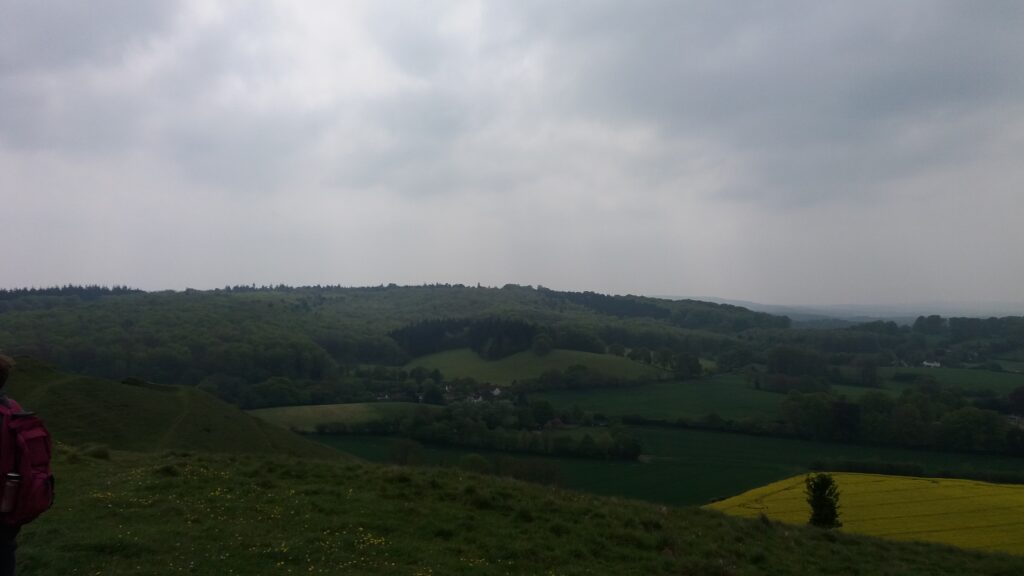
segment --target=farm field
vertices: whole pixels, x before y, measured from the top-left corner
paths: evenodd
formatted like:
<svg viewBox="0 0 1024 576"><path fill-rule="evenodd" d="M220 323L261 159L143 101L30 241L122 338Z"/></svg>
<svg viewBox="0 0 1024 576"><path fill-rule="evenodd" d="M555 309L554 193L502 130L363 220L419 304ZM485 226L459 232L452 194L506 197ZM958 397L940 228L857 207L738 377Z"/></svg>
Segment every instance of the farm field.
<svg viewBox="0 0 1024 576"><path fill-rule="evenodd" d="M576 405L584 410L616 416L629 415L639 415L647 418L674 421L680 418L695 419L714 413L728 419L757 418L775 418L784 395L753 389L741 374L725 374L685 381L658 382L635 387L586 390L559 390L533 394L531 398L544 399L559 407Z"/></svg>
<svg viewBox="0 0 1024 576"><path fill-rule="evenodd" d="M892 381L893 376L896 372L921 374L934 377L939 384L947 386L957 387L967 390L982 390L987 389L1001 395L1005 395L1019 386L1024 386L1024 374L1011 372L998 372L986 370L955 368L883 368L879 370L879 375L886 380L885 387L900 390L909 386L908 384Z"/></svg>
<svg viewBox="0 0 1024 576"><path fill-rule="evenodd" d="M902 540L919 540L985 550L1024 554L1024 486L994 484L969 480L917 478L866 474L836 473L834 477L840 489L840 511L843 531ZM804 496L804 476L796 476L758 488L706 507L737 516L756 517L763 514L772 519L795 524L805 524L810 511Z"/></svg>
<svg viewBox="0 0 1024 576"><path fill-rule="evenodd" d="M671 421L681 419L696 420L711 414L734 420L749 419L772 420L778 418L779 407L786 395L754 389L741 374L730 373L683 381L661 381L634 387L581 390L561 390L532 394L531 398L545 399L558 407L578 406L583 409L612 416L637 415L652 419ZM855 399L875 389L859 387L831 385L832 393Z"/></svg>
<svg viewBox="0 0 1024 576"><path fill-rule="evenodd" d="M318 425L343 422L349 424L359 424L391 419L414 410L440 410L440 407L427 404L400 402L373 402L369 403L334 404L320 405L279 407L250 410L250 414L277 426L304 433L314 433Z"/></svg>
<svg viewBox="0 0 1024 576"><path fill-rule="evenodd" d="M725 498L807 471L813 462L834 459L869 461L890 461L920 464L925 470L967 473L974 471L1020 471L1021 460L1007 457L931 452L763 437L695 430L638 427L632 429L642 442L645 455L640 462L597 460L511 454L514 458L539 459L557 464L564 487L605 495L624 497L678 505L703 505L716 498ZM397 439L389 437L359 436L309 436L320 442L371 461L388 462ZM426 464L453 464L466 454L475 453L494 458L508 454L461 448L424 446L422 452Z"/></svg>
<svg viewBox="0 0 1024 576"><path fill-rule="evenodd" d="M582 365L594 372L613 377L628 379L663 379L667 374L664 370L620 357L611 355L565 350L554 350L544 356L538 356L531 351L522 352L494 361L485 360L470 349L458 349L420 357L406 365L406 369L420 366L431 370L438 369L447 378L465 377L498 385L508 385L517 380L535 378L548 371L563 370L575 365Z"/></svg>

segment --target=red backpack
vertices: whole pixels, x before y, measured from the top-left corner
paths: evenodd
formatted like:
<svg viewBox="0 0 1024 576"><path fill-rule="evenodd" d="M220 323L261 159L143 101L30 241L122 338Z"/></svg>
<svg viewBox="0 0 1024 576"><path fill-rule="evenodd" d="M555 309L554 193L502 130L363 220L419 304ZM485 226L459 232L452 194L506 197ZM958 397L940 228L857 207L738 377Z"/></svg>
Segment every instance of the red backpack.
<svg viewBox="0 0 1024 576"><path fill-rule="evenodd" d="M50 467L51 451L51 438L41 419L32 412L25 412L18 403L0 394L0 524L7 526L20 526L33 520L52 505L54 497L54 478Z"/></svg>

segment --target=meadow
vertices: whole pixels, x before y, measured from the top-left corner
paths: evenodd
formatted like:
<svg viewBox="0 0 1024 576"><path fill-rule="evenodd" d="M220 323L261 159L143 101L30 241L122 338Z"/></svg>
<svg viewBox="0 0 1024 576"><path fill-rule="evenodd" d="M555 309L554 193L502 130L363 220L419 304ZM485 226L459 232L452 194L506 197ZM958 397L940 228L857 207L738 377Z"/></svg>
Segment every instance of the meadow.
<svg viewBox="0 0 1024 576"><path fill-rule="evenodd" d="M840 518L843 523L842 531L900 540L928 541L969 548L1024 554L1024 486L994 484L969 480L920 478L847 473L834 473L840 492ZM726 500L712 504L708 508L743 517L758 517L763 514L771 519L796 524L807 523L809 508L804 495L804 476L796 476L755 489Z"/></svg>
<svg viewBox="0 0 1024 576"><path fill-rule="evenodd" d="M97 458L75 447L60 446L54 466L63 486L54 508L22 531L19 550L20 573L41 576L66 576L146 574L151 576L202 575L357 574L399 576L544 574L548 575L643 574L799 575L849 573L891 575L1017 574L1024 570L1024 559L1005 555L984 554L935 545L892 542L778 523L733 518L714 511L668 507L588 495L454 470L388 467L361 463L350 458L304 459L270 455L199 454L186 452L142 453L112 451Z"/></svg>
<svg viewBox="0 0 1024 576"><path fill-rule="evenodd" d="M405 402L373 402L369 403L335 404L303 406L290 406L250 410L248 413L277 426L302 433L316 433L317 426L336 423L357 424L391 420L416 410L438 411L443 408L434 405Z"/></svg>
<svg viewBox="0 0 1024 576"><path fill-rule="evenodd" d="M543 356L539 356L530 351L520 352L498 360L485 360L470 349L458 349L420 357L406 365L407 370L419 366L430 370L437 369L447 378L468 378L501 386L508 385L516 381L536 378L546 372L554 370L563 371L575 365L585 366L592 372L615 378L630 379L658 379L666 377L668 373L662 369L613 355L567 350L554 350Z"/></svg>

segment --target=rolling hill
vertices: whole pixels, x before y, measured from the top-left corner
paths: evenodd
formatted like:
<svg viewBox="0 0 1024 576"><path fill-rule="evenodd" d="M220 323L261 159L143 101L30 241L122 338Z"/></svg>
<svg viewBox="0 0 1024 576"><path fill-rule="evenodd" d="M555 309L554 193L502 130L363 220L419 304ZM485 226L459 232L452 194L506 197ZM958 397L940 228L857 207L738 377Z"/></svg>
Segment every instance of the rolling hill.
<svg viewBox="0 0 1024 576"><path fill-rule="evenodd" d="M44 419L56 442L78 445L89 443L105 445L117 449L140 451L176 450L195 450L238 453L277 453L310 456L334 456L338 454L286 430L265 423L197 388L154 384L135 380L127 383L62 373L34 360L21 357L7 387L7 392L24 406L39 413Z"/></svg>
<svg viewBox="0 0 1024 576"><path fill-rule="evenodd" d="M59 490L55 507L21 531L19 557L21 573L38 575L135 574L394 574L415 576L433 574L804 574L808 573L917 574L1015 574L1024 569L1024 558L977 553L933 545L890 542L765 521L737 519L716 512L589 495L452 469L398 468L359 462L257 420L196 390L136 382L128 384L64 374L22 358L10 393L43 414L58 440L54 464ZM95 450L87 445L96 442L133 450ZM309 458L329 453L337 458Z"/></svg>

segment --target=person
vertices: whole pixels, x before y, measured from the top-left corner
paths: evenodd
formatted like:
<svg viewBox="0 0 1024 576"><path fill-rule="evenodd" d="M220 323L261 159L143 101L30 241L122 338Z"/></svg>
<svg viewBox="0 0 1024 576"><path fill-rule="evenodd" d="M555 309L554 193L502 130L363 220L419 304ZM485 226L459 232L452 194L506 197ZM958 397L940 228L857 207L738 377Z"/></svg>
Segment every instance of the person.
<svg viewBox="0 0 1024 576"><path fill-rule="evenodd" d="M16 539L21 526L6 526L0 523L0 576L15 576L15 553L17 546ZM10 357L0 354L0 397L6 397L5 385L14 367L14 362Z"/></svg>

